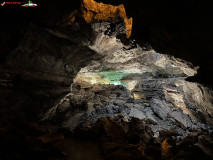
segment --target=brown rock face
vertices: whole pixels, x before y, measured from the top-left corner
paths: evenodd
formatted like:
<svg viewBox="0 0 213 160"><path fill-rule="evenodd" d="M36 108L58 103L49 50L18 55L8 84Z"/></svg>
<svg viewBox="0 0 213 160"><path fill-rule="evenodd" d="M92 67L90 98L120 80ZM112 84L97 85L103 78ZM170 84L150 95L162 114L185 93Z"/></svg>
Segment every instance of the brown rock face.
<svg viewBox="0 0 213 160"><path fill-rule="evenodd" d="M148 122L145 120L141 120L137 118L133 118L129 121L125 119L124 115L118 113L114 118L108 117L102 117L91 127L88 121L81 123L74 131L79 135L85 135L88 137L89 130L92 133L90 134L95 135L97 141L101 147L102 152L105 158L111 160L125 160L129 159L133 160L149 159L148 154L145 152L148 150L149 146L153 141L154 134L149 126ZM159 155L160 149L156 154L160 157Z"/></svg>
<svg viewBox="0 0 213 160"><path fill-rule="evenodd" d="M127 17L124 5L122 4L118 6L116 6L108 4L99 3L93 0L83 0L82 4L81 5L82 16L85 20L88 24L89 23L95 20L102 20L106 21L110 20L114 20L117 15L118 17L118 15L124 20L126 29L126 37L128 38L131 36L133 19Z"/></svg>

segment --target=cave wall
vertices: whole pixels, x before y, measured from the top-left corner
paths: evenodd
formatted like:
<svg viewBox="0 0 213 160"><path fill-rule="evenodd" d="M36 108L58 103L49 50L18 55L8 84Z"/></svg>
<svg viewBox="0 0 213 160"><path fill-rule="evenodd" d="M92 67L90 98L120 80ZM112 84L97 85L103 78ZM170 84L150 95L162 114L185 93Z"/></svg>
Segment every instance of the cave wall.
<svg viewBox="0 0 213 160"><path fill-rule="evenodd" d="M156 1L153 0L149 1L139 1L132 3L129 1L125 1L127 13L134 17L133 34L133 38L144 41L150 43L153 48L157 51L161 53L171 54L177 57L187 60L191 62L195 65L199 65L200 69L197 80L203 83L207 84L211 84L212 78L213 69L212 60L212 48L213 50L212 41L213 32L212 30L213 26L211 22L212 16L213 14L212 5L210 5L210 1L176 1Z"/></svg>
<svg viewBox="0 0 213 160"><path fill-rule="evenodd" d="M115 5L124 4L128 17L133 17L133 30L131 38L135 39L142 45L147 42L158 52L166 54L174 55L174 56L191 62L195 65L201 66L200 67L198 76L190 79L193 81L198 81L206 85L212 85L212 78L213 71L212 58L213 42L212 38L213 34L212 28L213 28L211 21L213 14L212 6L209 0L203 1L194 1L190 0L186 1L181 0L167 1L143 0L138 1L120 0L95 0L98 2L102 2L108 4L113 4Z"/></svg>

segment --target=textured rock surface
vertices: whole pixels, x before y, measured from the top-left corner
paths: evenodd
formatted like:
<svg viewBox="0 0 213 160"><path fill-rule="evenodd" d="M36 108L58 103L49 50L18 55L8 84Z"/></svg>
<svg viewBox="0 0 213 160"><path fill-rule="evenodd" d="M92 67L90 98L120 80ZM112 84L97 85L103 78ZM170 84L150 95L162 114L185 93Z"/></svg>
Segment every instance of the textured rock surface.
<svg viewBox="0 0 213 160"><path fill-rule="evenodd" d="M83 0L81 4L81 10L76 10L72 12L68 15L64 16L64 19L63 17L62 22L66 25L72 25L76 18L76 16L82 17L87 23L91 23L97 21L97 20L108 21L115 21L115 19L119 17L124 21L125 27L126 37L129 38L130 38L132 32L133 18L128 18L126 13L124 5L122 4L118 6L108 4L104 4L101 2L99 3L94 0Z"/></svg>
<svg viewBox="0 0 213 160"><path fill-rule="evenodd" d="M62 75L66 77L77 74L78 70L81 68L81 64L85 65L88 61L87 57L90 57L96 53L87 47L83 47L72 42L62 36L58 35L58 36L49 33L44 29L39 28L34 25L30 25L22 41L16 49L9 54L8 59L6 63L7 67L12 68L16 68L23 71L40 72L45 72L51 74L55 74Z"/></svg>
<svg viewBox="0 0 213 160"><path fill-rule="evenodd" d="M0 110L0 122L0 142L1 146L4 146L0 153L1 159L47 159L56 158L61 159L65 158L64 147L63 141L65 140L63 133L56 133L56 131L49 126L43 127L40 123L40 114L54 105L56 101L71 91L69 89L74 78L80 69L86 65L97 54L86 46L79 45L69 40L65 37L63 35L51 32L44 28L32 24L24 27L28 28L21 40L13 50L6 52L5 60L0 65L0 101L1 105ZM64 106L68 107L67 102Z"/></svg>
<svg viewBox="0 0 213 160"><path fill-rule="evenodd" d="M118 14L124 21L126 30L126 37L128 38L131 36L133 19L131 18L128 19L126 13L124 6L124 5L115 6L107 4L99 3L93 0L83 0L81 8L82 16L88 24L95 20L100 20L107 21L114 20Z"/></svg>
<svg viewBox="0 0 213 160"><path fill-rule="evenodd" d="M113 117L117 114L122 113L128 122L133 116L141 119L149 119L150 125L157 138L161 130L176 130L179 135L183 138L193 130L203 130L211 132L212 118L213 114L212 105L212 91L202 85L185 81L185 78L195 75L198 69L188 62L166 55L160 54L151 49L142 48L133 42L127 46L123 44L120 40L115 37L122 31L122 25L118 26L114 33L105 32L110 28L110 24L106 22L99 22L91 25L94 35L94 39L92 43L84 42L84 45L88 46L102 57L98 60L94 60L88 65L80 70L75 79L71 87L71 93L66 96L62 101L46 113L44 119L56 119L66 127L72 130L81 122L86 121L96 122L99 118L107 116ZM71 107L66 107L67 102ZM87 106L82 108L78 106ZM53 118L58 116L62 118Z"/></svg>
<svg viewBox="0 0 213 160"><path fill-rule="evenodd" d="M141 120L136 118L132 118L130 122L127 122L123 116L119 115L113 118L107 117L103 117L98 120L92 127L88 127L88 128L93 135L98 137L99 143L102 149L104 156L107 159L139 159L144 158L147 156L144 152L149 145L154 143L152 142L153 138L153 133L145 120ZM80 134L84 133L87 133L88 130L85 132L85 126L89 126L84 123L77 128L76 127L76 132ZM157 156L161 154L159 148L159 152Z"/></svg>
<svg viewBox="0 0 213 160"><path fill-rule="evenodd" d="M190 133L187 137L182 140L175 138L179 135L176 131L172 130L162 130L158 138L153 137L153 133L150 127L150 122L145 119L141 120L137 118L133 118L129 121L127 121L123 114L118 114L113 118L107 117L103 117L99 119L96 123L92 124L86 120L82 123L75 129L75 133L81 137L87 136L94 137L101 147L102 152L106 159L134 159L138 160L143 159L185 159L187 160L192 158L200 160L204 158L209 160L213 158L211 150L212 144L212 135L200 132L196 132Z"/></svg>

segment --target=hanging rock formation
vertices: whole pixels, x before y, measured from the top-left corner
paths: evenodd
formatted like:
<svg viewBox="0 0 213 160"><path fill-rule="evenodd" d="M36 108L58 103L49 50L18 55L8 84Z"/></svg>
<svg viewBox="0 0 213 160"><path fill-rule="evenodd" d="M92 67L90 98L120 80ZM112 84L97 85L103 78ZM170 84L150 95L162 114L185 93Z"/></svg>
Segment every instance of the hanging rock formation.
<svg viewBox="0 0 213 160"><path fill-rule="evenodd" d="M125 8L123 4L116 6L108 4L99 3L93 0L83 0L81 4L81 8L80 12L76 10L71 13L65 18L67 24L71 24L75 21L76 15L80 15L78 16L83 17L86 22L89 23L99 20L108 21L113 21L118 17L122 18L124 20L126 32L126 37L129 38L130 38L132 31L133 18L129 18L127 17Z"/></svg>

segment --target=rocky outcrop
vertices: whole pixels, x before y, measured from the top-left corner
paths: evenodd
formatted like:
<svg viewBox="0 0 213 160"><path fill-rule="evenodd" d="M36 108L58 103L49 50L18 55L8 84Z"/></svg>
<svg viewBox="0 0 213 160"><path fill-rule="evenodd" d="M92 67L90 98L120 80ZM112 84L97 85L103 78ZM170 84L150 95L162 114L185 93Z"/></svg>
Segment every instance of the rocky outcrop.
<svg viewBox="0 0 213 160"><path fill-rule="evenodd" d="M101 147L102 153L103 153L105 158L114 160L117 159L135 159L139 160L140 159L149 157L149 153L145 152L149 149L152 143L153 145L153 133L145 120L141 120L136 118L132 118L129 122L122 116L124 115L117 115L117 116L113 118L107 117L103 117L98 120L94 125L89 127L88 125L89 124L84 122L77 127L75 132L79 134L85 134L89 131L96 137L98 137L96 139ZM154 156L159 157L161 156L161 150L159 146L158 154ZM85 126L88 126L87 130L85 130Z"/></svg>
<svg viewBox="0 0 213 160"><path fill-rule="evenodd" d="M115 6L107 4L99 3L98 3L93 0L83 0L82 7L83 17L88 23L93 21L94 20L102 20L107 21L112 20L116 18L117 14L124 20L126 31L126 37L128 38L131 36L133 19L132 18L128 19L126 13L124 6L124 5Z"/></svg>
<svg viewBox="0 0 213 160"><path fill-rule="evenodd" d="M94 0L83 0L81 4L81 10L79 11L76 10L70 13L68 16L64 17L62 21L70 25L71 24L75 21L75 17L78 16L82 17L87 23L91 23L97 21L97 20L108 21L116 21L114 20L118 17L122 18L125 24L126 33L126 37L129 38L130 38L132 32L133 18L128 18L126 13L124 5L122 4L118 6L116 6L108 4L104 4L101 2L99 3Z"/></svg>
<svg viewBox="0 0 213 160"><path fill-rule="evenodd" d="M22 71L38 72L42 72L61 75L64 76L69 76L73 74L75 75L81 67L80 63L81 64L86 64L88 61L86 53L90 57L91 55L95 55L95 53L87 47L83 47L75 44L62 35L54 35L53 33L46 30L38 27L32 24L31 24L26 32L24 37L17 48L9 54L6 63L7 67L12 68L16 68ZM74 56L77 52L78 56Z"/></svg>
<svg viewBox="0 0 213 160"><path fill-rule="evenodd" d="M196 65L200 66L199 74L195 78L191 78L191 81L199 82L201 84L213 86L212 79L213 81L213 66L211 61L213 57L212 50L213 50L212 43L213 43L212 38L213 34L212 25L209 20L213 12L211 8L210 1L200 2L191 3L190 1L185 2L183 1L176 2L172 1L163 1L165 2L159 1L151 0L149 1L137 1L136 3L132 3L132 1L124 1L123 3L126 7L127 13L131 15L134 19L134 27L132 35L136 40L148 42L156 51L165 54L171 54L176 57L189 61ZM110 1L113 5L113 0L112 0Z"/></svg>
<svg viewBox="0 0 213 160"><path fill-rule="evenodd" d="M123 114L117 114L114 118L108 117L103 117L99 119L95 124L91 124L91 122L85 121L76 128L74 132L78 137L88 137L88 136L98 143L105 158L106 159L124 159L122 160L130 159L134 159L138 160L143 159L184 159L189 160L193 158L196 159L201 160L204 158L208 160L213 158L211 150L212 144L212 135L210 134L199 132L192 132L186 137L182 140L176 138L179 134L173 130L162 130L158 138L153 137L153 133L150 127L150 121L144 120L146 119L141 120L137 118L133 118L128 122Z"/></svg>
<svg viewBox="0 0 213 160"><path fill-rule="evenodd" d="M182 139L192 131L199 130L212 131L212 91L200 84L188 82L184 79L197 73L197 67L194 67L191 63L166 55L159 54L153 50L148 50L133 43L129 45L124 45L116 36L123 29L117 29L113 34L108 34L107 29L110 26L108 22L93 23L91 27L94 32L95 37L93 43L84 43L101 56L101 59L91 61L89 65L81 69L75 78L74 82L71 86L71 92L45 114L44 119L56 120L66 128L73 130L82 122L87 121L94 123L100 118L108 116L113 117L118 114L123 114L128 122L133 118L146 119L150 122L150 126L157 138L162 130L175 130Z"/></svg>

